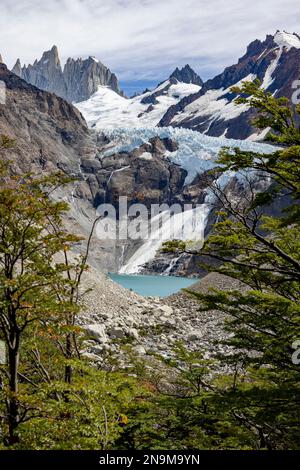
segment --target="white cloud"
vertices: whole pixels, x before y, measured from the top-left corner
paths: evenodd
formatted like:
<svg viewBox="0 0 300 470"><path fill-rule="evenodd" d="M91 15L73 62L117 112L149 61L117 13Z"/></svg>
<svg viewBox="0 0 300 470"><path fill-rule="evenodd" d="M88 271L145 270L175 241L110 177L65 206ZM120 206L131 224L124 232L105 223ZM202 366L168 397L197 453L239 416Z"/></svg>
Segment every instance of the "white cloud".
<svg viewBox="0 0 300 470"><path fill-rule="evenodd" d="M260 2L250 2L246 0L166 0L50 0L46 3L39 0L22 0L15 2L8 0L1 0L0 9L0 51L10 67L19 56L22 62L28 63L41 56L42 52L55 44L59 47L62 58L94 55L116 72L123 79L163 79L175 66L190 63L203 76L207 78L237 60L244 52L247 44L255 38L263 39L267 33L273 34L278 28L297 32L300 9L299 0L260 0Z"/></svg>

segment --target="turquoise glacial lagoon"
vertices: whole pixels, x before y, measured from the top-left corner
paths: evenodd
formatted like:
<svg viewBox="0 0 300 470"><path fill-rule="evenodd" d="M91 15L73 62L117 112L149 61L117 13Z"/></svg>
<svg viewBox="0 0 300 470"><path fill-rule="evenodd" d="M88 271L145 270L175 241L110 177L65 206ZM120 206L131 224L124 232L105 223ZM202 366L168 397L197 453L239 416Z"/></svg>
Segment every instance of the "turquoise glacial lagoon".
<svg viewBox="0 0 300 470"><path fill-rule="evenodd" d="M115 282L126 288L135 292L140 295L148 297L148 296L157 297L165 297L180 291L181 289L190 287L199 280L194 278L193 279L182 277L155 275L133 275L109 273L109 277Z"/></svg>

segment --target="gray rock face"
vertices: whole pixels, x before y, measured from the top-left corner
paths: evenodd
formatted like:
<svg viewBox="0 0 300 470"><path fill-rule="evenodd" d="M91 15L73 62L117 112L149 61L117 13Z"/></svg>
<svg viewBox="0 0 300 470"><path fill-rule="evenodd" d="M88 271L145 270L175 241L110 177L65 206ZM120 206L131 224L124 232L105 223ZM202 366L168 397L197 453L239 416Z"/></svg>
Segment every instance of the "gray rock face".
<svg viewBox="0 0 300 470"><path fill-rule="evenodd" d="M29 84L8 70L4 64L0 64L0 79L6 84L6 105L0 105L0 134L7 135L16 141L16 146L9 152L16 165L21 171L40 171L51 172L60 169L71 175L79 175L79 161L81 157L95 154L95 147L85 123L81 115L77 109L59 97L51 93L43 91Z"/></svg>
<svg viewBox="0 0 300 470"><path fill-rule="evenodd" d="M68 59L63 69L60 62L57 46L53 46L51 50L44 52L42 57L38 62L37 60L31 65L21 67L21 63L19 58L11 71L29 83L43 90L52 92L70 102L78 102L86 100L97 91L99 85L110 86L116 93L123 94L120 90L117 78L108 68L99 61L91 57L87 59Z"/></svg>
<svg viewBox="0 0 300 470"><path fill-rule="evenodd" d="M38 61L36 60L33 65L24 66L22 67L20 77L27 81L29 83L43 90L52 92L65 99L67 91L62 70L57 47L53 46L51 50L43 53L42 58ZM18 70L18 61L15 66Z"/></svg>
<svg viewBox="0 0 300 470"><path fill-rule="evenodd" d="M116 75L113 73L99 61L91 57L87 59L76 59L76 60L69 58L64 67L63 74L66 87L66 100L73 102L78 102L87 100L91 95L97 91L99 85L103 85L108 86L117 93L121 94L121 93Z"/></svg>
<svg viewBox="0 0 300 470"><path fill-rule="evenodd" d="M12 74L13 73L18 76L21 77L22 73L22 68L21 63L19 58L18 58L12 70Z"/></svg>
<svg viewBox="0 0 300 470"><path fill-rule="evenodd" d="M178 66L170 76L170 78L174 78L178 80L180 82L189 83L201 86L203 85L203 81L197 73L187 64L183 68L179 69Z"/></svg>

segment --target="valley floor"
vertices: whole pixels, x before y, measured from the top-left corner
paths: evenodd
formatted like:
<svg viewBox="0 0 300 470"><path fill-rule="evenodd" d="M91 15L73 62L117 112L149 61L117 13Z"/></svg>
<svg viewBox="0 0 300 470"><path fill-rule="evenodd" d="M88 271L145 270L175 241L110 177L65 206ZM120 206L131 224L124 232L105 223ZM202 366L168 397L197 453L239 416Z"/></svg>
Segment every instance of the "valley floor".
<svg viewBox="0 0 300 470"><path fill-rule="evenodd" d="M225 338L224 325L224 315L217 311L200 312L197 300L188 293L183 291L163 299L150 297L142 297L116 284L105 275L91 268L83 280L83 289L94 288L84 297L84 309L81 315L80 322L87 332L89 339L85 342L86 350L85 355L93 361L104 365L110 356L115 354L121 363L126 360L123 350L124 345L130 344L136 354L145 357L157 353L170 358L175 344L180 342L190 350L207 350L206 357L212 357L219 352L230 353L229 348L220 345L215 346L213 341ZM192 290L204 292L212 287L227 290L235 288L243 288L236 281L215 273L211 273L191 287Z"/></svg>

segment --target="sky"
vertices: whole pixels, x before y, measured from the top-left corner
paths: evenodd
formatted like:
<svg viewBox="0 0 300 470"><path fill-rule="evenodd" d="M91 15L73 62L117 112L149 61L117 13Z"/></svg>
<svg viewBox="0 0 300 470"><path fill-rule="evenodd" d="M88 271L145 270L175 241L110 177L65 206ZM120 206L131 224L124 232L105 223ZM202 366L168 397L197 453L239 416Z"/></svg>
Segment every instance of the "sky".
<svg viewBox="0 0 300 470"><path fill-rule="evenodd" d="M18 57L26 64L31 63L55 44L59 47L62 63L69 57L81 57L94 56L115 72L129 95L146 87L150 87L168 77L175 67L189 63L204 80L212 77L223 70L225 66L233 64L245 52L247 44L255 39L264 39L267 34L274 34L277 29L300 33L300 0L258 0L250 2L246 0L51 0L44 2L38 0L0 0L0 51L7 66L12 67Z"/></svg>

